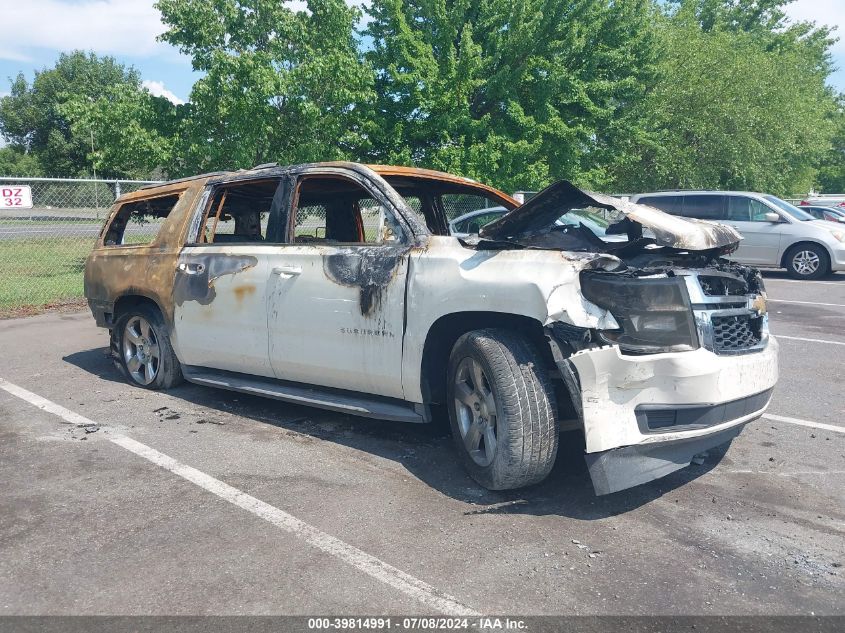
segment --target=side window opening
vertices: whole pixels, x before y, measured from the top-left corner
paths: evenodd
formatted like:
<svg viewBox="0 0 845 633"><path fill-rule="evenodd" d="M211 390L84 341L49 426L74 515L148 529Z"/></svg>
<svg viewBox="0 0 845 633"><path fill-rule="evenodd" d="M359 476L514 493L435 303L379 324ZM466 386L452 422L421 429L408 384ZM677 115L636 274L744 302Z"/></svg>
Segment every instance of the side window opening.
<svg viewBox="0 0 845 633"><path fill-rule="evenodd" d="M388 175L383 178L403 197L408 206L427 227L432 234L446 236L450 234L450 223L454 220L468 214L483 209L498 209L503 208L510 210L516 206L513 202L499 197L492 193L470 183L456 183L434 178L411 175Z"/></svg>
<svg viewBox="0 0 845 633"><path fill-rule="evenodd" d="M681 196L653 196L649 197L639 198L638 203L656 208L670 214L677 215L681 215L683 201Z"/></svg>
<svg viewBox="0 0 845 633"><path fill-rule="evenodd" d="M725 211L725 196L721 195L688 195L683 197L683 216L697 219L708 220L720 220L724 219Z"/></svg>
<svg viewBox="0 0 845 633"><path fill-rule="evenodd" d="M272 179L221 186L215 190L207 205L196 243L203 244L225 243L230 244L261 243L274 240L270 234L272 201L279 183L279 179Z"/></svg>
<svg viewBox="0 0 845 633"><path fill-rule="evenodd" d="M150 244L155 240L165 220L179 201L182 193L179 193L124 203L113 217L104 234L103 242L105 246L121 246Z"/></svg>
<svg viewBox="0 0 845 633"><path fill-rule="evenodd" d="M751 198L743 196L728 196L728 202L727 219L733 221L767 222L766 215L772 210L761 202Z"/></svg>
<svg viewBox="0 0 845 633"><path fill-rule="evenodd" d="M293 217L292 242L301 244L314 243L381 244L401 243L403 232L392 213L361 186L349 179L338 176L306 176L299 183Z"/></svg>
<svg viewBox="0 0 845 633"><path fill-rule="evenodd" d="M492 199L482 195L465 193L442 193L440 196L441 204L446 216L447 220L451 222L462 215L483 209L489 209L501 206L501 202Z"/></svg>

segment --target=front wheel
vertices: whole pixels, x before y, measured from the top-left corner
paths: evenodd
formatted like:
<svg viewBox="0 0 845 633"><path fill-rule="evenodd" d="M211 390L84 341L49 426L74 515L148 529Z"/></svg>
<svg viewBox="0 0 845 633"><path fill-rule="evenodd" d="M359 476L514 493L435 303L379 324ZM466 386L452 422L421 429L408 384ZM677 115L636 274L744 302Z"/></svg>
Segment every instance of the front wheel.
<svg viewBox="0 0 845 633"><path fill-rule="evenodd" d="M451 353L448 370L447 396L452 433L464 466L475 481L491 490L514 489L537 483L546 478L554 465L558 442L558 428L553 389L538 353L526 338L505 330L485 329L469 332L458 339Z"/></svg>
<svg viewBox="0 0 845 633"><path fill-rule="evenodd" d="M157 309L144 305L128 310L117 322L117 348L119 353L121 368L125 376L132 384L145 388L154 390L171 388L182 382L183 378L180 365L171 345L164 321Z"/></svg>
<svg viewBox="0 0 845 633"><path fill-rule="evenodd" d="M830 259L825 249L819 245L811 244L799 244L790 249L786 256L786 261L787 269L791 277L798 279L818 279L828 274L830 267Z"/></svg>

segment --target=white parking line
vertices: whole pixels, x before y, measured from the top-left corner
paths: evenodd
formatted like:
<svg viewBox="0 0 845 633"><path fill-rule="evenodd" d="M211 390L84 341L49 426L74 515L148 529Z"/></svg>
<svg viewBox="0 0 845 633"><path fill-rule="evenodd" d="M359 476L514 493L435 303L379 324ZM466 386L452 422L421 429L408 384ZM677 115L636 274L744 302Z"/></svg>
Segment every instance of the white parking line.
<svg viewBox="0 0 845 633"><path fill-rule="evenodd" d="M844 427L811 421L795 418L765 413L762 417L769 420L774 421L787 423L834 432L845 434L845 427Z"/></svg>
<svg viewBox="0 0 845 633"><path fill-rule="evenodd" d="M783 339L807 342L819 343L836 345L845 346L845 342L811 338L796 337L778 334L774 336L779 340Z"/></svg>
<svg viewBox="0 0 845 633"><path fill-rule="evenodd" d="M259 517L304 541L310 545L344 562L375 579L417 600L428 607L448 615L459 616L476 616L480 614L447 594L387 563L283 511L192 467L186 465L144 444L118 433L111 432L108 437L109 441L169 471L207 491ZM70 423L89 425L95 422L40 396L0 378L0 388L21 399Z"/></svg>
<svg viewBox="0 0 845 633"><path fill-rule="evenodd" d="M777 278L771 278L765 277L763 282L767 285L771 282L798 283L806 284L811 283L826 285L838 285L845 288L845 276L841 282L820 281L804 280L781 279Z"/></svg>
<svg viewBox="0 0 845 633"><path fill-rule="evenodd" d="M788 300L776 299L768 298L767 301L776 303L797 304L820 306L841 307L845 307L845 304L825 303L816 302L810 301L804 301Z"/></svg>

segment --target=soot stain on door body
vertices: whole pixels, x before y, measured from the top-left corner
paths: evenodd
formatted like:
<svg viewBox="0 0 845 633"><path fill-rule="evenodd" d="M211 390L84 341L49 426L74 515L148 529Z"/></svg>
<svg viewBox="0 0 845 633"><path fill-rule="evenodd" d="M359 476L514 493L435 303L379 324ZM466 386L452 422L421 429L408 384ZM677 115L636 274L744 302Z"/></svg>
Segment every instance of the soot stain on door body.
<svg viewBox="0 0 845 633"><path fill-rule="evenodd" d="M381 304L383 292L394 277L397 269L404 260L409 247L398 247L380 246L344 249L323 256L323 266L326 277L340 285L359 288L359 297L361 314L369 317Z"/></svg>
<svg viewBox="0 0 845 633"><path fill-rule="evenodd" d="M173 295L175 304L180 306L187 301L196 301L202 305L208 305L214 300L216 293L214 286L215 280L226 275L234 275L256 266L258 262L257 258L253 256L216 254L194 255L179 262L174 283ZM197 272L189 273L183 266L193 267Z"/></svg>

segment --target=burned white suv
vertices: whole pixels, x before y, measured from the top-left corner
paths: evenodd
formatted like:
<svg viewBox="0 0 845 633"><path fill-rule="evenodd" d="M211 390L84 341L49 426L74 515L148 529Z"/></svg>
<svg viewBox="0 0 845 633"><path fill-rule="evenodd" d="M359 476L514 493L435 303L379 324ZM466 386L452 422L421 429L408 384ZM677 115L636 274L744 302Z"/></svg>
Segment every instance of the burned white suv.
<svg viewBox="0 0 845 633"><path fill-rule="evenodd" d="M777 342L768 334L765 294L758 272L722 259L741 239L732 228L674 217L657 210L578 189L565 181L555 183L522 206L506 194L468 179L426 170L347 163L325 163L210 174L147 188L117 200L84 270L86 295L97 324L110 329L113 357L131 382L150 389L171 388L183 380L359 415L408 422L427 422L448 414L459 455L473 479L489 489L517 488L544 480L556 460L560 430L581 429L595 492L605 494L646 482L688 465L695 455L731 440L766 409L777 378ZM449 236L449 220L469 211L500 206L511 210L475 235ZM145 244L128 227L136 223L158 229Z"/></svg>

